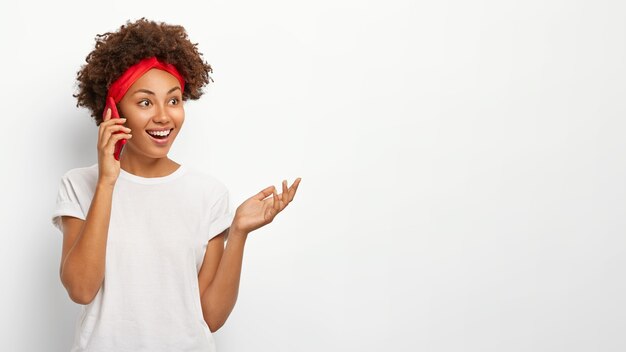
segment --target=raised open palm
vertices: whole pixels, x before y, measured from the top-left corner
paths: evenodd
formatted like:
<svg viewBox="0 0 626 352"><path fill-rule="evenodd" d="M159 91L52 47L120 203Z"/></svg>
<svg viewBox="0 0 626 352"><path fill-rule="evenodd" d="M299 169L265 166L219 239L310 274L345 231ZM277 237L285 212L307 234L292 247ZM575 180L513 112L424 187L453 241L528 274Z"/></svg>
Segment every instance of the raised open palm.
<svg viewBox="0 0 626 352"><path fill-rule="evenodd" d="M242 231L248 233L253 231L267 224L272 222L276 215L282 211L294 198L301 178L297 178L291 186L287 189L287 179L282 182L283 193L277 195L275 186L269 186L257 194L249 198L238 207L235 214L233 222L233 226ZM274 197L266 198L271 195Z"/></svg>

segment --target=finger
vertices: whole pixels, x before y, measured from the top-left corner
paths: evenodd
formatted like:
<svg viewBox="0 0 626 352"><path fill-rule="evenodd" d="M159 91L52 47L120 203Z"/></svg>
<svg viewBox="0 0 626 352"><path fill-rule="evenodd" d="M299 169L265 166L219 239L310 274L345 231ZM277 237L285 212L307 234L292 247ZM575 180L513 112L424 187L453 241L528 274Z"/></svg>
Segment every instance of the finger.
<svg viewBox="0 0 626 352"><path fill-rule="evenodd" d="M103 138L106 134L106 131L109 127L118 125L122 125L126 122L126 118L115 118L109 120L102 123L101 123L99 131L99 136L100 140L105 139Z"/></svg>
<svg viewBox="0 0 626 352"><path fill-rule="evenodd" d="M109 142L106 147L106 153L110 155L112 155L116 148L119 141L124 140L126 141L130 139L134 136L132 134L128 134L120 133L121 134L117 134L109 140Z"/></svg>
<svg viewBox="0 0 626 352"><path fill-rule="evenodd" d="M273 194L273 198L274 202L273 204L273 208L276 212L277 214L280 210L280 201L276 191L274 187Z"/></svg>
<svg viewBox="0 0 626 352"><path fill-rule="evenodd" d="M132 138L132 134L126 133L118 133L111 135L105 147L114 146L119 140L123 139L127 139Z"/></svg>
<svg viewBox="0 0 626 352"><path fill-rule="evenodd" d="M277 194L279 200L279 204L280 206L279 211L281 211L286 207L288 203L287 201L286 194L288 195L288 193L283 192L281 193ZM283 183L283 191L287 188L286 187ZM286 181L287 180L283 181L286 182Z"/></svg>
<svg viewBox="0 0 626 352"><path fill-rule="evenodd" d="M102 129L106 127L108 125L105 123L103 127L102 125L103 123L108 121L111 119L111 114L114 112L112 112L110 107L106 106L104 108L104 116L102 119L103 122L99 123L101 128L99 132L99 137L102 137Z"/></svg>
<svg viewBox="0 0 626 352"><path fill-rule="evenodd" d="M111 119L107 121L102 123L103 124L105 128L109 126L122 125L128 120L125 118L111 118Z"/></svg>
<svg viewBox="0 0 626 352"><path fill-rule="evenodd" d="M111 125L106 128L105 131L105 135L109 135L109 136L118 132L119 131L124 131L129 132L132 130L122 124L114 124L116 125Z"/></svg>
<svg viewBox="0 0 626 352"><path fill-rule="evenodd" d="M300 183L301 178L297 178L292 185L289 192L289 201L292 201L295 196L295 194Z"/></svg>
<svg viewBox="0 0 626 352"><path fill-rule="evenodd" d="M250 198L252 198L261 201L263 200L272 194L272 189L273 191L274 187L273 185L264 189L254 196Z"/></svg>
<svg viewBox="0 0 626 352"><path fill-rule="evenodd" d="M113 154L115 145L116 144L118 140L124 139L128 139L132 138L132 134L120 133L121 134L116 134L112 135L105 147L104 149L107 154Z"/></svg>
<svg viewBox="0 0 626 352"><path fill-rule="evenodd" d="M105 115L103 120L106 121L108 121L111 117L112 112L110 107L106 107L106 110Z"/></svg>
<svg viewBox="0 0 626 352"><path fill-rule="evenodd" d="M282 200L284 204L284 207L288 206L289 200L288 198L289 196L287 185L287 180L283 180L282 188L283 188L282 196Z"/></svg>
<svg viewBox="0 0 626 352"><path fill-rule="evenodd" d="M106 128L103 133L103 137L101 141L101 145L104 149L112 135L116 134L120 131L124 133L130 133L131 129L122 125L118 124L119 125L111 125Z"/></svg>
<svg viewBox="0 0 626 352"><path fill-rule="evenodd" d="M109 120L111 116L111 110L109 107L105 107L105 116L104 114L103 122L105 122ZM104 127L106 127L107 126L102 126L102 122L100 125L99 134L99 139L101 139Z"/></svg>
<svg viewBox="0 0 626 352"><path fill-rule="evenodd" d="M271 208L267 208L266 215L267 213L266 219L270 222L272 222L277 213L275 209L270 207Z"/></svg>

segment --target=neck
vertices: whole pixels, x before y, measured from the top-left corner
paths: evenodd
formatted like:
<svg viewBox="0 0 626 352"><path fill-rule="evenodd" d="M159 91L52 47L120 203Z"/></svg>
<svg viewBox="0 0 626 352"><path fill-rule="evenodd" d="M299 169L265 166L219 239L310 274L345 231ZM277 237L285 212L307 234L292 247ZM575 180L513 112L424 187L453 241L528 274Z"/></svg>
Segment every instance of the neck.
<svg viewBox="0 0 626 352"><path fill-rule="evenodd" d="M149 178L167 176L176 170L180 165L170 159L166 156L161 158L154 158L143 155L138 155L132 152L132 150L126 145L122 153L120 160L120 168L127 172L137 176Z"/></svg>

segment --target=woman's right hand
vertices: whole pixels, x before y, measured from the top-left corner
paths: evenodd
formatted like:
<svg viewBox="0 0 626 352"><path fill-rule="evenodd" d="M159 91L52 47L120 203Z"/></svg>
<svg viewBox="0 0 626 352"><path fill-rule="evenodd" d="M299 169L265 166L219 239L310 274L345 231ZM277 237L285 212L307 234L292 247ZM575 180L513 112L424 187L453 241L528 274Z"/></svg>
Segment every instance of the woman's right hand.
<svg viewBox="0 0 626 352"><path fill-rule="evenodd" d="M116 160L114 156L115 145L119 139L128 139L132 138L131 130L122 124L126 122L126 118L111 118L111 109L108 107L103 120L99 127L98 144L97 143L98 153L99 177L98 182L107 184L113 186L115 184L120 172L120 161ZM122 133L114 133L118 131L122 131Z"/></svg>

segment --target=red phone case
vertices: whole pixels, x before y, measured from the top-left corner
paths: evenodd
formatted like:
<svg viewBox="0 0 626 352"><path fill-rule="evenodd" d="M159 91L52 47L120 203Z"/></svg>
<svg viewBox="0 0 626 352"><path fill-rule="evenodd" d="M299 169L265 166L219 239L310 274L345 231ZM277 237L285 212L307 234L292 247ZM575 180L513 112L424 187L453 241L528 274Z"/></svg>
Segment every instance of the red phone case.
<svg viewBox="0 0 626 352"><path fill-rule="evenodd" d="M106 114L107 108L111 108L111 118L120 118L114 99L112 97L108 97L106 105L103 114L103 119ZM119 161L122 150L127 141L126 139L121 139L116 142L114 154L115 159ZM113 134L123 133L122 131L118 131Z"/></svg>

